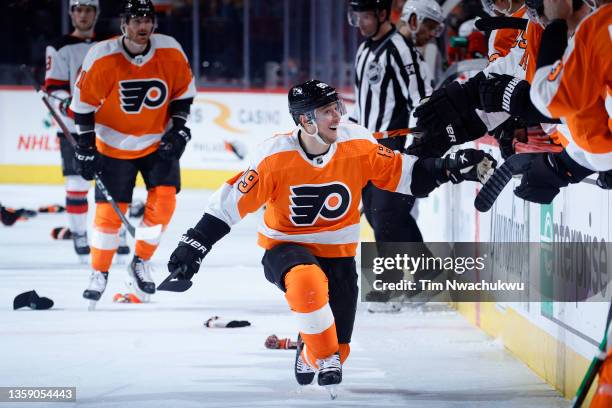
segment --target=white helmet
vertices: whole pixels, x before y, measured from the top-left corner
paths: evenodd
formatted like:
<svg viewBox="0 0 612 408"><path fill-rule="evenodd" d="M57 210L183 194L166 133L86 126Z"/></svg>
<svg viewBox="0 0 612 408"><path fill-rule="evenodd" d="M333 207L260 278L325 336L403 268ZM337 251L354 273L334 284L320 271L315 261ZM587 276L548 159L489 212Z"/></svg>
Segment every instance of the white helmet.
<svg viewBox="0 0 612 408"><path fill-rule="evenodd" d="M513 0L509 0L508 8L504 10L498 8L495 4L495 0L481 0L482 5L485 12L492 17L496 17L502 15L509 16L513 13L511 12L513 5Z"/></svg>
<svg viewBox="0 0 612 408"><path fill-rule="evenodd" d="M88 6L96 8L96 13L99 14L100 9L99 4L99 0L69 0L69 12L74 8L72 7L81 6Z"/></svg>
<svg viewBox="0 0 612 408"><path fill-rule="evenodd" d="M418 31L423 20L427 18L438 23L439 25L435 32L436 38L443 33L445 27L444 18L440 5L434 0L408 0L404 5L400 19L403 22L408 23L411 16L415 13L417 21L417 27L416 31Z"/></svg>

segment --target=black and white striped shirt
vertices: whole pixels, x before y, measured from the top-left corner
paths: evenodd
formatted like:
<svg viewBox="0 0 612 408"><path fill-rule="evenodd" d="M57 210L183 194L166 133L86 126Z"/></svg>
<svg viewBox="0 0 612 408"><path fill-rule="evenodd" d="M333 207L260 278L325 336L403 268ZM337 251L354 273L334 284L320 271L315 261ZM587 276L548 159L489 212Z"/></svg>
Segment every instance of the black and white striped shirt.
<svg viewBox="0 0 612 408"><path fill-rule="evenodd" d="M366 40L360 46L357 52L355 62L355 93L356 103L354 112L349 119L362 125L372 132L394 131L409 128L410 113L418 104L420 100L432 92L430 75L422 57L416 49L411 40L407 39L394 29L378 41Z"/></svg>

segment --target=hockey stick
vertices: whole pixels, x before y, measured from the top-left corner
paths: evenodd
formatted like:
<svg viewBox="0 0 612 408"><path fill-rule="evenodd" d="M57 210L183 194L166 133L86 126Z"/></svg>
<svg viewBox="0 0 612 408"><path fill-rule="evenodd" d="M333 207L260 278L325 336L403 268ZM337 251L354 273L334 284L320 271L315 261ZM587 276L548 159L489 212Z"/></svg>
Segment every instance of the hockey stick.
<svg viewBox="0 0 612 408"><path fill-rule="evenodd" d="M150 227L134 227L127 219L117 204L100 178L98 174L95 174L94 179L96 185L106 200L112 207L131 236L137 240L150 240L158 238L161 234L162 228L160 224ZM29 68L24 64L20 68L26 75L54 119L60 127L66 138L73 148L77 148L77 143L60 116L50 102L46 93L42 91L41 87L35 79Z"/></svg>
<svg viewBox="0 0 612 408"><path fill-rule="evenodd" d="M157 290L167 291L174 292L184 292L188 290L192 285L192 281L188 280L181 280L175 279L182 271L181 269L177 269L171 274L163 281L161 282L157 288Z"/></svg>
<svg viewBox="0 0 612 408"><path fill-rule="evenodd" d="M483 31L491 31L499 29L512 29L525 30L527 25L527 19L520 18L514 17L484 17L476 20L475 25L478 30Z"/></svg>
<svg viewBox="0 0 612 408"><path fill-rule="evenodd" d="M497 168L484 185L475 198L474 205L477 210L481 212L488 212L504 188L509 182L513 175L522 174L532 160L532 154L515 154L508 158L501 166Z"/></svg>
<svg viewBox="0 0 612 408"><path fill-rule="evenodd" d="M610 323L612 316L612 302L611 304L607 319L606 330L602 341L599 346L599 350L593 359L576 393L576 395L572 403L572 408L580 408L586 397L603 363L606 358L609 347L608 342L612 337L610 333L612 329Z"/></svg>

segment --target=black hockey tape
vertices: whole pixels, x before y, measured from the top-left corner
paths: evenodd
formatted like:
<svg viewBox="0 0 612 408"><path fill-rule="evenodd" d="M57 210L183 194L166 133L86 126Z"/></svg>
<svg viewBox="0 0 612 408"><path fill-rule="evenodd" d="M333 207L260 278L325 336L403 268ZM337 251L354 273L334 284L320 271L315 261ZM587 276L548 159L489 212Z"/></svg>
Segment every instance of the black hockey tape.
<svg viewBox="0 0 612 408"><path fill-rule="evenodd" d="M511 179L513 175L522 174L527 168L534 156L530 154L516 154L508 158L500 167L498 167L476 196L474 203L475 208L480 212L488 212L500 194Z"/></svg>
<svg viewBox="0 0 612 408"><path fill-rule="evenodd" d="M484 17L476 20L475 25L476 28L481 31L491 31L499 29L514 29L525 30L527 25L527 19L520 18L514 17Z"/></svg>

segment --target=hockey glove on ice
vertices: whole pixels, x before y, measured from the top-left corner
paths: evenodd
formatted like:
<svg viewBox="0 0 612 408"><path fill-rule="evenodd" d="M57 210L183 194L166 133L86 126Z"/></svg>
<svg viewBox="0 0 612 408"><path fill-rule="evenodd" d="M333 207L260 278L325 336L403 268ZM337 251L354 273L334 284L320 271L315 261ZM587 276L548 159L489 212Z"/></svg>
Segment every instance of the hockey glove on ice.
<svg viewBox="0 0 612 408"><path fill-rule="evenodd" d="M201 233L191 227L186 233L181 236L178 246L171 255L168 264L168 270L170 274L176 274L175 278L179 280L191 280L194 274L198 272L203 258L207 255L210 250L212 245L205 243L206 239Z"/></svg>
<svg viewBox="0 0 612 408"><path fill-rule="evenodd" d="M605 172L600 172L596 182L597 184L600 188L609 190L612 189L612 170L609 170Z"/></svg>
<svg viewBox="0 0 612 408"><path fill-rule="evenodd" d="M190 129L183 125L178 125L174 124L162 137L158 152L160 157L165 160L178 160L184 152L187 142L189 142L191 138L191 134Z"/></svg>
<svg viewBox="0 0 612 408"><path fill-rule="evenodd" d="M479 90L482 107L485 112L499 112L503 111L517 116L521 113L523 102L529 99L530 84L525 80L505 74L491 74L490 78L480 81L479 86Z"/></svg>
<svg viewBox="0 0 612 408"><path fill-rule="evenodd" d="M570 183L577 183L589 175L593 173L593 171L580 166L564 151L560 153L544 153L530 154L532 157L523 174L520 185L514 191L515 195L527 201L543 204L549 204L560 191L560 188L565 187Z"/></svg>
<svg viewBox="0 0 612 408"><path fill-rule="evenodd" d="M80 175L87 180L93 180L95 176L99 171L99 154L95 146L95 133L91 131L82 134L78 136L77 145L75 148L75 157L79 170Z"/></svg>

